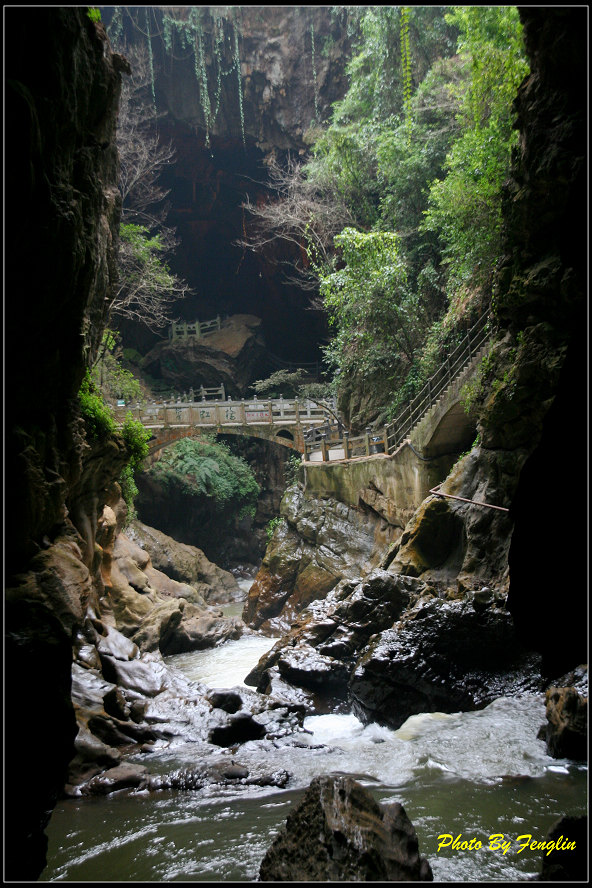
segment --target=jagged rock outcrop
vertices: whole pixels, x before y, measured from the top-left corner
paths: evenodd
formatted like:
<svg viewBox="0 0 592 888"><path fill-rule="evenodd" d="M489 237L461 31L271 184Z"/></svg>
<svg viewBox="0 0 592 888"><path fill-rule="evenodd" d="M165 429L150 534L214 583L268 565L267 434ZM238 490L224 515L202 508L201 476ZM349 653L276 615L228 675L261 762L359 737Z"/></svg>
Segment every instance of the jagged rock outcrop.
<svg viewBox="0 0 592 888"><path fill-rule="evenodd" d="M236 600L240 600L244 595L232 573L221 568L209 560L200 549L175 540L161 531L143 524L135 519L126 528L125 535L130 540L136 543L149 554L152 567L180 583L192 586L208 603L217 605Z"/></svg>
<svg viewBox="0 0 592 888"><path fill-rule="evenodd" d="M258 378L265 374L265 346L261 333L261 319L247 314L232 316L223 321L220 329L201 338L163 340L152 348L141 361L140 368L155 379L161 380L172 390L183 393L193 390L195 399L199 401L199 389L224 385L227 397L240 398L246 396L249 385Z"/></svg>
<svg viewBox="0 0 592 888"><path fill-rule="evenodd" d="M71 512L69 497L89 463L80 432L76 399L86 364L99 345L114 278L120 207L117 185L116 116L123 60L111 53L102 25L91 22L85 7L32 9L16 6L6 10L5 77L6 161L5 204L7 213L5 281L6 365L10 373L5 389L6 433L6 496L11 508L5 538L7 601L6 605L5 690L6 746L5 802L9 813L6 822L6 879L35 880L44 867L46 840L42 832L64 780L76 730L70 695L73 626L78 624L89 593L95 547L86 532L101 513L103 490L85 491L85 507ZM52 725L44 735L41 767L31 766L40 760L39 725ZM117 452L109 463L122 466Z"/></svg>
<svg viewBox="0 0 592 888"><path fill-rule="evenodd" d="M158 790L168 788L198 789L210 783L250 785L285 785L289 777L285 770L270 773L262 769L248 770L219 755L220 747L229 747L254 739L269 741L289 734L301 728L303 709L263 698L245 688L222 690L208 694L208 689L165 664L158 650L142 652L133 641L102 620L89 615L76 635L71 694L76 716L75 754L71 761L64 791L67 796L103 794L124 788ZM195 744L196 768L152 777L144 767L127 761L129 754L146 753L180 739Z"/></svg>
<svg viewBox="0 0 592 888"><path fill-rule="evenodd" d="M285 826L266 854L260 866L259 880L299 882L318 881L432 881L433 876L427 859L420 857L417 837L413 826L401 804L378 805L370 792L350 777L322 776L313 780L297 808L289 815Z"/></svg>
<svg viewBox="0 0 592 888"><path fill-rule="evenodd" d="M207 605L203 591L214 597L217 589L202 583L201 588L174 580L154 567L147 551L120 531L110 543L112 520L107 507L97 540L99 545L106 542L104 533L109 541L102 549L108 553L109 571L103 569L103 594L100 600L101 619L112 624L143 651L159 650L163 654L172 654L211 647L230 638L238 638L243 631L241 620L224 618L221 610ZM225 575L227 587L231 585L228 578L239 588L231 575ZM165 534L160 534L161 544L167 540ZM174 541L169 539L168 549Z"/></svg>
<svg viewBox="0 0 592 888"><path fill-rule="evenodd" d="M560 687L552 686L546 690L546 723L539 732L539 737L545 740L549 755L558 758L569 758L581 761L588 761L587 726L588 718L587 711L588 705L587 668L580 667L572 678L575 683L578 677L582 680L582 672L585 676L585 690L571 686Z"/></svg>
<svg viewBox="0 0 592 888"><path fill-rule="evenodd" d="M276 529L253 585L250 590L243 614L245 623L262 631L286 630L298 613L312 601L324 597L342 578L359 576L361 570L369 570L376 565L396 533L396 528L368 510L356 509L326 497L322 499L305 495L298 486L292 486L286 493L281 502L280 514L284 520Z"/></svg>
<svg viewBox="0 0 592 888"><path fill-rule="evenodd" d="M307 690L317 711L335 709L347 704L363 722L375 721L396 729L410 716L420 712L472 710L484 707L498 696L541 690L540 657L521 646L509 614L489 590L479 590L461 600L443 600L421 580L377 569L360 580L342 580L326 597L302 611L292 628L259 662L244 681L263 693L281 694L286 683Z"/></svg>

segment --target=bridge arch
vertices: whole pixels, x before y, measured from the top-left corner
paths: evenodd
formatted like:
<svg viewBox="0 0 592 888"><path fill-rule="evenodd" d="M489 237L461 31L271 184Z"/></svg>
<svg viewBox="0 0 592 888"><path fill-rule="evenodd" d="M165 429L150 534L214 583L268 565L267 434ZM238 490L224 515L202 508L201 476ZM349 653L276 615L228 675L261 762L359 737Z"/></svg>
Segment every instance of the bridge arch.
<svg viewBox="0 0 592 888"><path fill-rule="evenodd" d="M199 438L205 435L232 435L252 437L268 441L301 453L302 448L289 430L282 430L274 434L266 429L264 430L252 426L230 427L226 426L221 428L203 427L173 428L167 428L155 430L153 435L149 442L149 456L154 456L163 449L172 445L185 438Z"/></svg>
<svg viewBox="0 0 592 888"><path fill-rule="evenodd" d="M457 401L447 405L448 409L440 416L435 416L430 435L421 446L421 452L425 457L432 458L453 453L461 453L469 449L475 439L477 431L475 417L467 414L461 402Z"/></svg>

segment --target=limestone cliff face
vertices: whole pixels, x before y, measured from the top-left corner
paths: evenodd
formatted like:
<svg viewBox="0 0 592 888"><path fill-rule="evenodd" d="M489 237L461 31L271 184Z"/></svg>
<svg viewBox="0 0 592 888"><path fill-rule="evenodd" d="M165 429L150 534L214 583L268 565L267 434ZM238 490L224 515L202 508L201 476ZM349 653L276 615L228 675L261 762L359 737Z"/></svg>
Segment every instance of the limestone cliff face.
<svg viewBox="0 0 592 888"><path fill-rule="evenodd" d="M152 38L157 104L166 109L171 119L210 136L254 143L263 153L304 149L305 132L314 124L327 118L332 103L345 94L345 68L349 55L346 10L329 7L295 6L239 7L171 7L166 14L184 24L188 38L183 35L183 25L170 28L166 25L160 8L154 8L153 35L171 34L171 54L160 35ZM146 45L147 26L141 13L134 28L129 17L124 20L125 39L139 46ZM198 47L196 63L193 51L195 43Z"/></svg>
<svg viewBox="0 0 592 888"><path fill-rule="evenodd" d="M105 486L118 474L123 463L123 445L114 441L107 454L89 450L81 436L76 398L87 360L98 348L113 280L120 205L117 183L117 155L114 138L122 61L111 54L102 25L91 22L84 8L12 8L6 11L6 214L6 363L10 374L6 386L6 479L10 518L6 533L6 726L7 783L6 876L10 879L35 880L44 866L46 840L42 831L64 778L76 731L70 697L72 636L92 595L94 560L93 524L100 513Z"/></svg>

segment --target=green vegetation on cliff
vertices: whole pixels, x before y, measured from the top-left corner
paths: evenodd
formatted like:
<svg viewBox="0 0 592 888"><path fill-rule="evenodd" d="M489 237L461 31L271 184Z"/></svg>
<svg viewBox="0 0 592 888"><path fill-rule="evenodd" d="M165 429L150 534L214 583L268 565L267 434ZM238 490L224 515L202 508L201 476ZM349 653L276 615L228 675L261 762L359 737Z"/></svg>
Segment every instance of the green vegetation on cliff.
<svg viewBox="0 0 592 888"><path fill-rule="evenodd" d="M135 477L142 469L148 453L148 441L152 434L139 421L134 419L131 413L127 414L122 427L118 429L111 407L105 400L101 390L91 375L91 371L87 370L79 391L78 398L81 416L83 420L86 438L90 446L96 446L119 434L123 439L126 449L127 461L118 479L128 508L127 522L131 521L135 516L134 499L138 492Z"/></svg>
<svg viewBox="0 0 592 888"><path fill-rule="evenodd" d="M225 444L207 440L185 439L164 450L159 460L146 473L166 488L188 497L204 499L211 503L216 512L230 507L239 520L247 516L253 517L260 489L248 464L241 458L234 455Z"/></svg>
<svg viewBox="0 0 592 888"><path fill-rule="evenodd" d="M501 194L518 134L512 128L512 101L527 69L519 19L516 7L364 7L359 9L360 38L348 68L350 87L323 129L316 127L309 160L278 179L280 200L273 207L249 208L259 224L286 238L284 205L309 252L308 279L315 277L322 301L332 323L333 338L326 350L327 361L335 375L341 411L360 426L375 418L385 419L422 385L441 355L454 346L459 326L475 321L490 303L492 283L501 252Z"/></svg>

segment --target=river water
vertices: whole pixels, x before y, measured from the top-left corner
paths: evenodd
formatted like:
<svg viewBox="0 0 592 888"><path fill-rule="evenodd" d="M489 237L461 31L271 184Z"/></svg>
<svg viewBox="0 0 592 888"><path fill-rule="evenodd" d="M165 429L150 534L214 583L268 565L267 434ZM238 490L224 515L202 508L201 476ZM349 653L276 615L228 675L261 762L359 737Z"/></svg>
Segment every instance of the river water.
<svg viewBox="0 0 592 888"><path fill-rule="evenodd" d="M525 835L542 842L550 826L562 814L580 815L587 812L587 768L574 762L549 758L536 734L545 717L543 695L527 695L520 698L500 698L480 712L448 714L434 713L413 716L396 732L377 725L364 726L352 715L324 715L305 718L306 733L299 735L299 746L257 740L242 745L235 759L249 768L263 762L268 771L283 768L292 775L287 787L209 787L203 790L125 793L104 797L62 800L56 807L48 827L48 865L40 881L254 881L266 850L314 776L331 773L350 773L371 790L378 801L401 801L418 834L420 853L429 859L436 881L523 881L540 871L542 851L520 850ZM252 634L214 649L165 658L189 677L214 687L239 686L254 664L276 640ZM195 765L195 748L189 743L151 757L154 772ZM479 850L437 849L445 834L455 838L460 834L463 840L483 843Z"/></svg>

